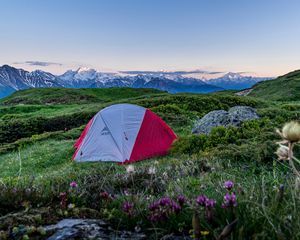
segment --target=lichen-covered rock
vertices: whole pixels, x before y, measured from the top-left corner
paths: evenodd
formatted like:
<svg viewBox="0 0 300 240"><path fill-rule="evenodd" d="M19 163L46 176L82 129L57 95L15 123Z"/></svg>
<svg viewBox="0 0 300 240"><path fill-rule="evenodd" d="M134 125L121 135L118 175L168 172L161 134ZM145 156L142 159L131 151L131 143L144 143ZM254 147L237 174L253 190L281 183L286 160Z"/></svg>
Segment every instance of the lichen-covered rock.
<svg viewBox="0 0 300 240"><path fill-rule="evenodd" d="M228 112L227 112L223 110L217 110L208 113L202 118L196 122L194 127L192 131L192 133L197 134L209 134L212 128L218 126L224 126L228 124L227 122L228 120Z"/></svg>
<svg viewBox="0 0 300 240"><path fill-rule="evenodd" d="M222 110L218 110L210 112L196 122L192 131L193 134L208 134L211 132L212 128L219 126L225 126L223 127L233 126L237 127L241 125L242 122L254 119L258 119L259 117L255 109L247 106L236 106L231 108L227 111Z"/></svg>
<svg viewBox="0 0 300 240"><path fill-rule="evenodd" d="M103 221L99 219L65 219L54 225L45 226L44 228L48 236L49 232L54 233L47 239L50 240L86 239L135 239L139 240L142 239L146 239L145 235L141 233L125 231L117 230L112 229L110 226Z"/></svg>
<svg viewBox="0 0 300 240"><path fill-rule="evenodd" d="M229 112L230 124L235 126L239 126L242 122L254 119L258 119L259 117L254 108L245 106L237 106L229 109L228 114Z"/></svg>

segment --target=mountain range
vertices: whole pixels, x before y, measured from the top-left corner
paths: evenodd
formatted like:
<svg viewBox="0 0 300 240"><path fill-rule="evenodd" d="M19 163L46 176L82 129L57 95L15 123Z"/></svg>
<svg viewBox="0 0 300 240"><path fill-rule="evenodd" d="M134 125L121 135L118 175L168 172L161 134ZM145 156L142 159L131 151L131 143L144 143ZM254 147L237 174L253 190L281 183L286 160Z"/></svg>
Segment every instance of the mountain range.
<svg viewBox="0 0 300 240"><path fill-rule="evenodd" d="M54 75L45 71L37 70L30 72L22 69L18 69L8 65L3 65L0 69L0 98L7 96L16 91L31 88L66 87L67 88L98 88L121 87L144 88L152 88L170 92L171 93L185 92L202 93L206 93L219 91L227 89L233 89L237 90L251 87L253 85L261 81L267 80L271 78L263 78L247 76L243 76L238 73L228 73L221 77L214 79L201 79L183 76L179 74L173 75L159 73L137 74L136 75L115 73L109 73L99 72L93 69L87 68L80 68L75 71L70 70L61 75Z"/></svg>

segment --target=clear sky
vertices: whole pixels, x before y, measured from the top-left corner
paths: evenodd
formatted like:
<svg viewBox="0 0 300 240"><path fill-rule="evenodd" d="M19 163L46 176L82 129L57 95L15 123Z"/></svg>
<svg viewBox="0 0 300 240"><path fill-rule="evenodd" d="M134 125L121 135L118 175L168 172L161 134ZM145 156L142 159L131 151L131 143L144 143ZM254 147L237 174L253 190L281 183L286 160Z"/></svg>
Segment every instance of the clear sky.
<svg viewBox="0 0 300 240"><path fill-rule="evenodd" d="M121 70L191 70L197 69L213 71L239 71L254 72L260 75L275 76L300 68L300 0L294 0L0 0L0 65L9 64L27 69L40 69L58 73L70 68L76 68L80 66L90 66L102 71Z"/></svg>

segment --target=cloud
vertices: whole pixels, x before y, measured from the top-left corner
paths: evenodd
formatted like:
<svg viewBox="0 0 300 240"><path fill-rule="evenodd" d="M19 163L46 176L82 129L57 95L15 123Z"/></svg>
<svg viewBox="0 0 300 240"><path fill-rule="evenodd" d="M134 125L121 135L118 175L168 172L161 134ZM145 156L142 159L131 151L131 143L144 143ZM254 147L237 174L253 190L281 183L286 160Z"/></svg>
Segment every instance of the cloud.
<svg viewBox="0 0 300 240"><path fill-rule="evenodd" d="M215 74L220 74L225 72L214 71L198 70L193 70L191 71L120 71L120 73L130 74L134 75L139 74L155 74L172 75L180 75L197 74L210 74L214 75Z"/></svg>
<svg viewBox="0 0 300 240"><path fill-rule="evenodd" d="M24 64L32 66L41 66L43 67L56 65L54 66L61 66L64 64L52 62L38 61L27 61L23 62L18 62L14 64Z"/></svg>

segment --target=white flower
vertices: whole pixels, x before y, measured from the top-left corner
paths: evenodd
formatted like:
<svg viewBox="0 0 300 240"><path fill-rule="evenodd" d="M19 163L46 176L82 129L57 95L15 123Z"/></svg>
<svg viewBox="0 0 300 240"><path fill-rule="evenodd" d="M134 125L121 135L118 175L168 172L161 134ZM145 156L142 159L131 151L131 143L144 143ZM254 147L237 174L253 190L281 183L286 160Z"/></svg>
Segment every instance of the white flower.
<svg viewBox="0 0 300 240"><path fill-rule="evenodd" d="M278 156L278 160L288 160L289 156L288 155L289 148L287 146L283 145L280 144L278 150L277 148L276 155Z"/></svg>
<svg viewBox="0 0 300 240"><path fill-rule="evenodd" d="M154 167L149 167L148 172L148 174L152 175L153 173L153 176L156 172L156 168Z"/></svg>
<svg viewBox="0 0 300 240"><path fill-rule="evenodd" d="M126 165L126 170L128 174L133 174L135 171L135 169L133 165L128 165L127 167Z"/></svg>
<svg viewBox="0 0 300 240"><path fill-rule="evenodd" d="M165 178L168 178L168 173L167 172L163 172L162 176Z"/></svg>
<svg viewBox="0 0 300 240"><path fill-rule="evenodd" d="M69 204L68 207L68 209L71 209L75 208L75 204Z"/></svg>

